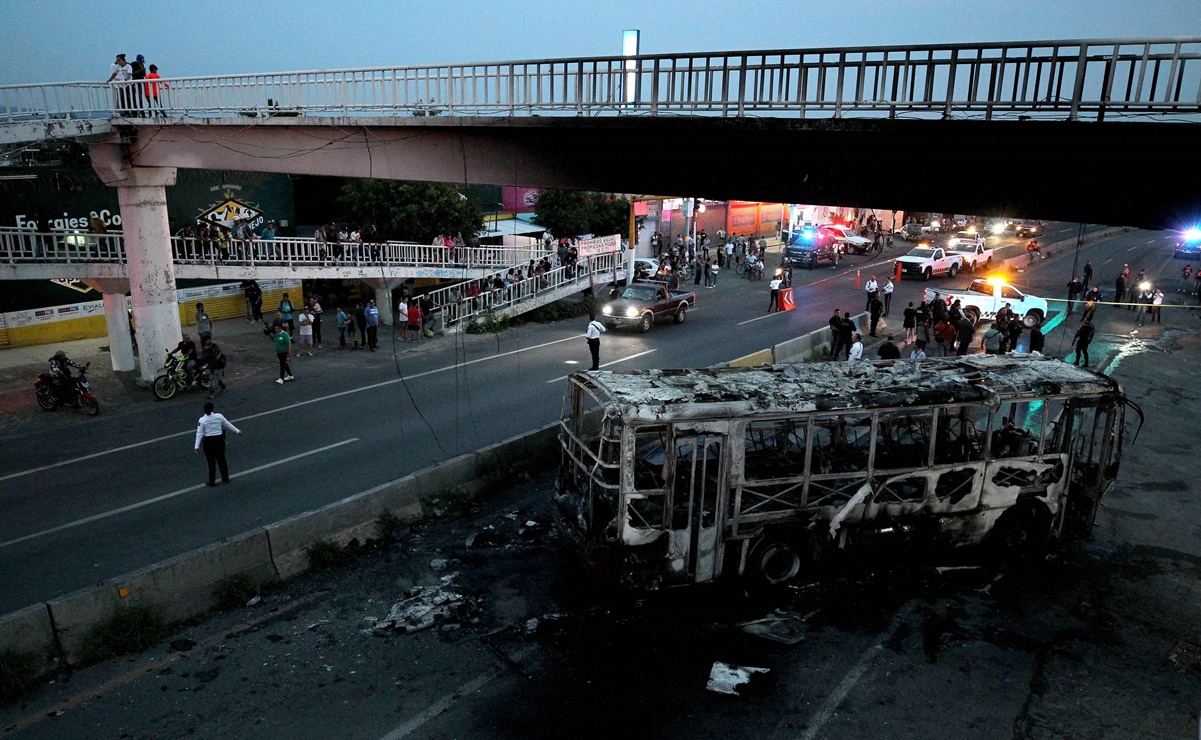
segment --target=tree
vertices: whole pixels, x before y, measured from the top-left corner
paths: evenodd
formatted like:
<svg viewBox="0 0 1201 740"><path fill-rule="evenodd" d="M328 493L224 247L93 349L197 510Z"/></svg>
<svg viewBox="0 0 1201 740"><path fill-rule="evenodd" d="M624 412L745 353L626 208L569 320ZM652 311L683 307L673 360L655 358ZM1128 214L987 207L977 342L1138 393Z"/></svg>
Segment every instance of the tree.
<svg viewBox="0 0 1201 740"><path fill-rule="evenodd" d="M448 184L359 179L344 185L337 199L337 206L344 220L359 226L377 225L381 238L429 243L438 234L462 234L465 240L482 230L483 218L477 207L462 196L454 185Z"/></svg>
<svg viewBox="0 0 1201 740"><path fill-rule="evenodd" d="M536 204L535 220L558 237L567 237L590 233L595 235L624 234L627 228L629 203L627 199L596 193L544 189L539 192Z"/></svg>

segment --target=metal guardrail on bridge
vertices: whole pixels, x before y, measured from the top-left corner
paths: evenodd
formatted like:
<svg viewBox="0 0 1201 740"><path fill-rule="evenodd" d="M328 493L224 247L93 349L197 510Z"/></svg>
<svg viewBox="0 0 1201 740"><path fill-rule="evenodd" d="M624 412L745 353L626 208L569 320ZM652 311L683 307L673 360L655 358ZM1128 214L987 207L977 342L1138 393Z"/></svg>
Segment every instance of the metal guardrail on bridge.
<svg viewBox="0 0 1201 740"><path fill-rule="evenodd" d="M622 115L998 118L1018 116L1100 121L1111 115L1194 120L1201 111L1201 38L1081 40L717 52L599 57L176 78L164 80L154 98L144 82L112 84L85 82L0 87L0 124L45 119L116 117L136 120L168 117L253 119L267 117L336 116Z"/></svg>
<svg viewBox="0 0 1201 740"><path fill-rule="evenodd" d="M224 266L277 267L319 267L342 266L495 270L525 264L532 259L540 259L548 253L541 248L491 246L455 248L399 242L369 243L347 242L338 244L307 239L278 237L272 240L223 240L176 236L171 239L173 258L181 264ZM0 227L0 262L13 265L70 264L124 264L127 260L122 233L37 232Z"/></svg>

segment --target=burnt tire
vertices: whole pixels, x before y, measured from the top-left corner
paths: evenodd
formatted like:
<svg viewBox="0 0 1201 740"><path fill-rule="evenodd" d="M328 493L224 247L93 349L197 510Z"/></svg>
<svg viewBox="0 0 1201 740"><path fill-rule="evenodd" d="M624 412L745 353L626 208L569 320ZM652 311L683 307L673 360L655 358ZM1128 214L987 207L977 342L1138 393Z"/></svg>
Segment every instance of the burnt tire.
<svg viewBox="0 0 1201 740"><path fill-rule="evenodd" d="M1005 512L998 520L989 536L990 548L994 557L1001 562L1020 562L1030 560L1041 553L1049 540L1052 521L1051 514L1040 501L1025 501L1017 504Z"/></svg>
<svg viewBox="0 0 1201 740"><path fill-rule="evenodd" d="M813 564L820 561L820 553L815 541L804 533L774 533L768 532L752 549L748 556L746 572L754 584L769 588L780 586L796 580L812 569Z"/></svg>
<svg viewBox="0 0 1201 740"><path fill-rule="evenodd" d="M639 325L639 331L643 333L649 332L653 324L653 315L649 312L642 315Z"/></svg>

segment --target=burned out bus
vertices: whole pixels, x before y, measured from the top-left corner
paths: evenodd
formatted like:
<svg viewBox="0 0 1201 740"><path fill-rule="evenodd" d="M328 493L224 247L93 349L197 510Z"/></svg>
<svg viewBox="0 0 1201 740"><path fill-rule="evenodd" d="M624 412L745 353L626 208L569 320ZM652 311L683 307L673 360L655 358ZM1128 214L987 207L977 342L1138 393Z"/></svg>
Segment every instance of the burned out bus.
<svg viewBox="0 0 1201 740"><path fill-rule="evenodd" d="M1090 535L1099 501L1114 484L1122 451L1127 402L1116 380L1048 358L1015 354L901 361L772 365L749 368L582 372L570 375L560 425L561 463L553 509L559 528L573 548L603 575L632 588L657 588L745 575L773 585L810 574L823 557L903 546L924 549L987 544L1005 554L1027 552L1056 537Z"/></svg>

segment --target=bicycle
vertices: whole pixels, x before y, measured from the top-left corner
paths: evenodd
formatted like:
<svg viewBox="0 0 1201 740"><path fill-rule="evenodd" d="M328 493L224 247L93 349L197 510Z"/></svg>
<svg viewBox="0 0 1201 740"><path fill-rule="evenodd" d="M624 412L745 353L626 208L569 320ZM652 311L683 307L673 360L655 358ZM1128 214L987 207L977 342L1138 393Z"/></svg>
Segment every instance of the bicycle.
<svg viewBox="0 0 1201 740"><path fill-rule="evenodd" d="M764 280L764 269L761 261L756 261L754 264L747 268L746 276L749 281Z"/></svg>

